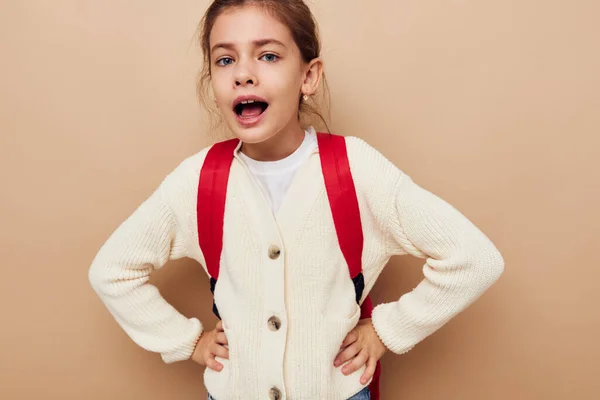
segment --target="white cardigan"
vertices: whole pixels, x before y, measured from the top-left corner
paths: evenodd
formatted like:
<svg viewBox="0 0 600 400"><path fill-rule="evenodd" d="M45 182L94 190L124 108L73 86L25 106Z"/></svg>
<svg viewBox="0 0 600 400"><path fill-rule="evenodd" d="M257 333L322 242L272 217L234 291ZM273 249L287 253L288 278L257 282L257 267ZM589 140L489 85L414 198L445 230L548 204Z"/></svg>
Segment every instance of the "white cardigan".
<svg viewBox="0 0 600 400"><path fill-rule="evenodd" d="M339 247L321 171L319 155L316 149L297 173L275 218L266 200L237 153L231 168L224 224L223 252L215 298L229 343L230 360L217 359L225 366L221 372L205 369L205 384L209 392L218 400L268 398L273 391L282 393L280 399L303 400L326 399L330 400L347 399L364 387L359 380L365 367L346 377L332 364L344 337L358 322L360 310L344 258ZM348 155L358 197L364 234L363 269L365 284L364 299L392 255L410 254L425 259L423 282L395 302L376 305L372 320L380 339L395 354L405 353L468 306L497 280L504 268L503 258L489 239L455 208L417 184L361 139L347 137ZM147 350L160 353L166 363L189 359L204 326L195 318L186 318L164 300L155 287L147 283L150 273L172 259L189 257L204 265L197 234L196 203L199 174L208 148L185 160L166 177L159 187L110 237L97 254L88 273L92 286L119 324L136 343ZM277 258L270 251L274 245L281 250ZM280 327L268 322L271 317L279 318Z"/></svg>

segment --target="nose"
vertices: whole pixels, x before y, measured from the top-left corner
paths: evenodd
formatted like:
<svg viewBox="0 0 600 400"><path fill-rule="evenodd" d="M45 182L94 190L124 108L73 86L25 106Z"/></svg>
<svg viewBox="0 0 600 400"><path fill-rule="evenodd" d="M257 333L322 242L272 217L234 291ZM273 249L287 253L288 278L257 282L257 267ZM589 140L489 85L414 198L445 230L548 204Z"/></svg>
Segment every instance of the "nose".
<svg viewBox="0 0 600 400"><path fill-rule="evenodd" d="M237 67L235 75L235 87L244 87L248 85L257 85L257 78L251 69L247 64L240 61L236 66Z"/></svg>

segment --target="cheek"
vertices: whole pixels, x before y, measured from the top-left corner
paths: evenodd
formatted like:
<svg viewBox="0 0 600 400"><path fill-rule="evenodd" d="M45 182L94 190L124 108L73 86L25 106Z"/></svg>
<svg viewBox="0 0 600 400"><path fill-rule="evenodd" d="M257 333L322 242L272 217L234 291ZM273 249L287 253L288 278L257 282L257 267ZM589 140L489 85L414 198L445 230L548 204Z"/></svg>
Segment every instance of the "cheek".
<svg viewBox="0 0 600 400"><path fill-rule="evenodd" d="M285 75L282 74L275 78L271 81L271 86L273 90L281 100L288 104L297 104L301 87L302 84L297 76L289 74Z"/></svg>
<svg viewBox="0 0 600 400"><path fill-rule="evenodd" d="M223 99L226 95L228 87L228 79L222 71L217 72L213 74L211 78L211 84L214 94L217 99Z"/></svg>

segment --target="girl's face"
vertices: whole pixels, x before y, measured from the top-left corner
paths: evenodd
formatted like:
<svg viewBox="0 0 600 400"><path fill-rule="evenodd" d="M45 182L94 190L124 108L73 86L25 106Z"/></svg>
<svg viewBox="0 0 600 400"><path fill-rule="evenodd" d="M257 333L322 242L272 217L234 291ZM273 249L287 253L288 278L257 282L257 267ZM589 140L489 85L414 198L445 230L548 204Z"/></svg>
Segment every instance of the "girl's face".
<svg viewBox="0 0 600 400"><path fill-rule="evenodd" d="M294 41L290 31L286 26L257 7L247 6L228 10L217 18L210 34L211 81L217 105L225 122L238 138L246 143L262 143L281 132L299 129L298 115L299 101L301 94L314 94L320 78L320 61L316 60L304 64L298 47Z"/></svg>

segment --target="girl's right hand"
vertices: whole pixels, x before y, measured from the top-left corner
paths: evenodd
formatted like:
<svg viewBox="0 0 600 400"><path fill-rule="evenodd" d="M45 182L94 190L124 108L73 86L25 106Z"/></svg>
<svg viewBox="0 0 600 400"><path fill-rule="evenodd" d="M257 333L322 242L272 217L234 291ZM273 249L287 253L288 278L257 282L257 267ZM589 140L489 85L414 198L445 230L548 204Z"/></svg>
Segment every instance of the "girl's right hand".
<svg viewBox="0 0 600 400"><path fill-rule="evenodd" d="M204 365L218 372L222 370L223 365L217 361L216 362L215 355L224 359L229 359L229 352L227 347L224 346L228 345L227 338L224 332L221 321L219 321L214 330L202 333L197 343L191 358L195 362L201 365Z"/></svg>

